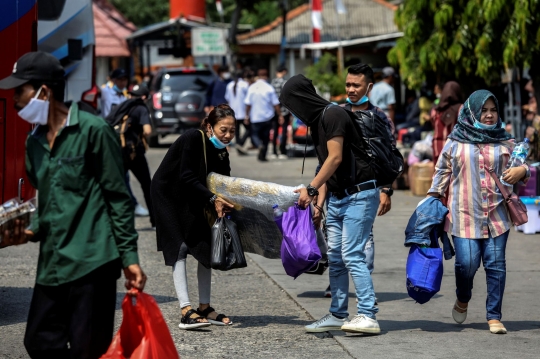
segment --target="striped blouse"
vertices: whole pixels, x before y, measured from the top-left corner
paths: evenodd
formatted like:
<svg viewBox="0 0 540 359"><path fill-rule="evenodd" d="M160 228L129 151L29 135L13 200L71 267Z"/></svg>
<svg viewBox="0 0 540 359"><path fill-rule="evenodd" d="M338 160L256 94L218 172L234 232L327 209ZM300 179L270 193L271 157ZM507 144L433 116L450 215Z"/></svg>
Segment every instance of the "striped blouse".
<svg viewBox="0 0 540 359"><path fill-rule="evenodd" d="M445 224L445 230L452 235L464 238L488 238L490 233L494 238L510 230L511 223L503 197L487 169L492 163L497 176L501 175L510 157L515 144L513 140L496 143L482 144L471 144L459 142L449 139L446 143L436 165L432 185L428 193L437 193L443 197L448 189L448 213ZM527 175L525 181L531 176L527 166Z"/></svg>

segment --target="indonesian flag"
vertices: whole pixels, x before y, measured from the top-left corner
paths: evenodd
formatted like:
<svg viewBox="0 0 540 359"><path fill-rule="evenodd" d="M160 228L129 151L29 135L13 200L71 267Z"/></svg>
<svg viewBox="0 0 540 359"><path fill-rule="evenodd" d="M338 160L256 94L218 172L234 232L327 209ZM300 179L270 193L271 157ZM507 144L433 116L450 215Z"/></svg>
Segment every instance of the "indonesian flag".
<svg viewBox="0 0 540 359"><path fill-rule="evenodd" d="M313 43L317 43L321 41L322 19L322 0L312 0L312 12L311 16L312 20L312 33Z"/></svg>
<svg viewBox="0 0 540 359"><path fill-rule="evenodd" d="M223 15L223 9L222 5L221 0L216 0L216 6L217 10L220 15Z"/></svg>

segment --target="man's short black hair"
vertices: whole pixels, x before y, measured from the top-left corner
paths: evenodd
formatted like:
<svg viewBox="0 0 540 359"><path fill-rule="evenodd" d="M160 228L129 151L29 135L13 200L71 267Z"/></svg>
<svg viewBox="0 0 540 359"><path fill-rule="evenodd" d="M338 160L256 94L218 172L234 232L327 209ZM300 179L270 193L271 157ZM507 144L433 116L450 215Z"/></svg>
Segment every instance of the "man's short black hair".
<svg viewBox="0 0 540 359"><path fill-rule="evenodd" d="M349 74L358 75L362 74L365 76L369 83L374 83L374 73L372 69L369 65L363 63L359 63L351 66L347 69Z"/></svg>
<svg viewBox="0 0 540 359"><path fill-rule="evenodd" d="M229 67L225 65L221 65L218 69L218 74L221 73L229 72Z"/></svg>
<svg viewBox="0 0 540 359"><path fill-rule="evenodd" d="M276 71L276 72L280 73L284 72L288 72L288 70L285 66L281 65L283 66L279 66Z"/></svg>
<svg viewBox="0 0 540 359"><path fill-rule="evenodd" d="M60 80L55 82L46 82L33 80L29 82L33 87L35 91L39 91L37 90L44 85L51 89L53 97L54 97L55 101L62 102L64 102L65 92L65 82L64 80Z"/></svg>

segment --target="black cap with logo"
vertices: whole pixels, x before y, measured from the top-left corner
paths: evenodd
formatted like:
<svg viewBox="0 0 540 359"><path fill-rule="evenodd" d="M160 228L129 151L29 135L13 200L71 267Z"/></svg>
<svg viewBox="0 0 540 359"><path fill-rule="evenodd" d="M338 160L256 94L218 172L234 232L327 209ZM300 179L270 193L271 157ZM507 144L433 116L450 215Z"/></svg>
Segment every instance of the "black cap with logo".
<svg viewBox="0 0 540 359"><path fill-rule="evenodd" d="M56 82L64 80L65 72L59 60L49 53L39 51L37 52L29 52L20 57L14 66L12 74L0 81L0 89L11 89L22 85L30 81Z"/></svg>
<svg viewBox="0 0 540 359"><path fill-rule="evenodd" d="M147 96L149 95L149 91L148 87L144 84L139 84L141 85L134 85L132 89L128 92L131 94L135 96Z"/></svg>

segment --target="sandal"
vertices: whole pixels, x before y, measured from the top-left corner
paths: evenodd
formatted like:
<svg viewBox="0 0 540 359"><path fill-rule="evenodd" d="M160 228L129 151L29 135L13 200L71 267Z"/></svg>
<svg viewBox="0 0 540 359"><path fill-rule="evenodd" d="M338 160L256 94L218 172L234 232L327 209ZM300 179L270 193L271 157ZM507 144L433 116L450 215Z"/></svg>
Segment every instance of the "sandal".
<svg viewBox="0 0 540 359"><path fill-rule="evenodd" d="M209 306L205 310L201 311L202 310L197 309L197 314L198 314L202 317L207 319L209 323L213 324L214 325L222 326L231 325L233 321L229 321L228 323L223 322L223 319L228 318L226 319L231 319L226 316L226 315L222 314L218 314L216 318L212 319L208 318L208 315L213 312L215 312L214 308L213 308Z"/></svg>
<svg viewBox="0 0 540 359"><path fill-rule="evenodd" d="M202 320L206 318L204 318L198 314L196 310L194 309L190 309L186 314L182 316L181 321L180 325L179 323L179 328L185 330L191 330L209 326L212 324L209 322L202 322ZM199 316L196 317L191 317L195 314Z"/></svg>
<svg viewBox="0 0 540 359"><path fill-rule="evenodd" d="M467 316L467 312L468 306L467 308L463 308L458 305L456 299L456 301L452 310L452 316L456 323L461 324L466 320ZM462 311L464 312L458 312L456 309L456 308Z"/></svg>
<svg viewBox="0 0 540 359"><path fill-rule="evenodd" d="M488 322L490 332L494 334L507 334L507 331L503 324L500 321L499 323L495 323L489 324Z"/></svg>

